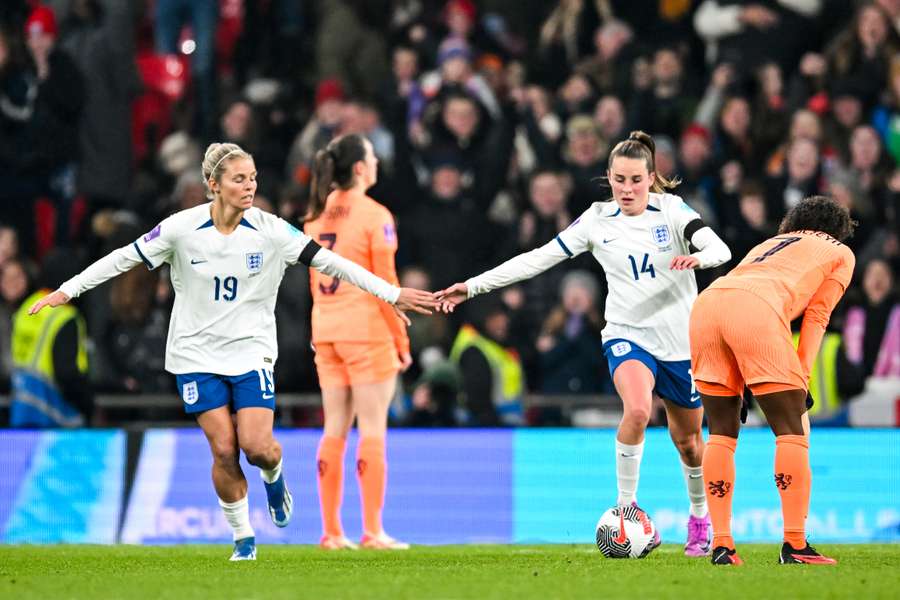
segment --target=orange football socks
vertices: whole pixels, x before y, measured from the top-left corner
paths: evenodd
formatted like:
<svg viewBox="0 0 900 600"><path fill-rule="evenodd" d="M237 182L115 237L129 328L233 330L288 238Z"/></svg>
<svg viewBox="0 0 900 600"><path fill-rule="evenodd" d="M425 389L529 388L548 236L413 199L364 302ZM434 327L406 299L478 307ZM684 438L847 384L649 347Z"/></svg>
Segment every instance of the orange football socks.
<svg viewBox="0 0 900 600"><path fill-rule="evenodd" d="M342 502L343 484L343 464L346 440L337 437L323 436L320 441L317 455L318 487L324 535L338 537L343 536L340 512Z"/></svg>
<svg viewBox="0 0 900 600"><path fill-rule="evenodd" d="M713 529L712 548L721 546L734 549L734 542L731 532L732 502L735 473L735 466L734 455L737 442L736 438L719 435L710 435L703 456L702 465L706 496Z"/></svg>
<svg viewBox="0 0 900 600"><path fill-rule="evenodd" d="M784 540L797 550L806 547L805 530L805 523L809 505L811 481L811 475L809 463L809 445L807 437L802 435L782 435L776 437L775 466L775 483L781 497L784 526Z"/></svg>
<svg viewBox="0 0 900 600"><path fill-rule="evenodd" d="M382 530L382 510L384 502L386 483L386 472L385 439L380 437L361 437L357 449L357 473L361 495L363 515L363 532L372 535L378 535Z"/></svg>

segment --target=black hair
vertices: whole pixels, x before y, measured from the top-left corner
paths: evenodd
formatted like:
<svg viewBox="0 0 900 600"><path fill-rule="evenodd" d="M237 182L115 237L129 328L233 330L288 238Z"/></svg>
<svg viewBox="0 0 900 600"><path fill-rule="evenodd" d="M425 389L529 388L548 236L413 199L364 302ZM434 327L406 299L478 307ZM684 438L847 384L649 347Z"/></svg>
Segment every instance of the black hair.
<svg viewBox="0 0 900 600"><path fill-rule="evenodd" d="M804 199L788 211L780 224L778 233L782 234L797 231L817 231L825 233L839 241L843 241L851 237L858 223L852 219L848 210L827 196L816 195Z"/></svg>
<svg viewBox="0 0 900 600"><path fill-rule="evenodd" d="M349 134L337 138L331 141L326 148L316 153L311 179L309 205L304 221L312 221L318 218L324 210L327 197L333 186L342 189L349 189L354 183L353 166L358 162L364 160L366 155L365 138L358 134Z"/></svg>

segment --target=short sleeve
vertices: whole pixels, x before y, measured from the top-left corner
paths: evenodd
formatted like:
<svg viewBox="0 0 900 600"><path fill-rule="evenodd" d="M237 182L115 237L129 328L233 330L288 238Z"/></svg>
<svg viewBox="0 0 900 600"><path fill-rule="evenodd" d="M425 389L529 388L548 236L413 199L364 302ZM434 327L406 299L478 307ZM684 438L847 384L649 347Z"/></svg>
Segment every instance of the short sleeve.
<svg viewBox="0 0 900 600"><path fill-rule="evenodd" d="M591 246L590 238L591 224L594 218L594 210L592 206L565 229L557 235L556 241L562 248L569 258L579 255L590 250Z"/></svg>
<svg viewBox="0 0 900 600"><path fill-rule="evenodd" d="M274 241L285 261L288 265L293 265L299 262L309 266L320 246L306 234L288 222L280 218L276 218L274 225Z"/></svg>
<svg viewBox="0 0 900 600"><path fill-rule="evenodd" d="M670 195L671 202L669 210L673 225L678 233L686 240L690 241L694 233L705 226L699 214L678 196Z"/></svg>
<svg viewBox="0 0 900 600"><path fill-rule="evenodd" d="M171 216L161 222L148 232L136 240L133 245L139 256L148 269L152 270L170 261L178 235L177 230L178 226L176 220Z"/></svg>

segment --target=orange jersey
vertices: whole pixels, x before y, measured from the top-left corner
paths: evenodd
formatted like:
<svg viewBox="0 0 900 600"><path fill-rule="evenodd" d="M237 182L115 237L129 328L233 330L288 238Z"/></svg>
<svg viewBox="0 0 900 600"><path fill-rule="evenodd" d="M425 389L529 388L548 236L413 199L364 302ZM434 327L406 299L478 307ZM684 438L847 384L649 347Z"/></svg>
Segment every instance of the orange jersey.
<svg viewBox="0 0 900 600"><path fill-rule="evenodd" d="M304 232L321 245L354 262L394 285L399 285L394 259L397 248L397 236L393 217L388 209L364 194L337 189L327 197L325 209L318 219L305 224ZM409 344L405 328L390 305L352 285L310 269L311 289L313 298L312 321L312 342L368 342L393 339L399 352L409 352Z"/></svg>
<svg viewBox="0 0 900 600"><path fill-rule="evenodd" d="M771 306L787 325L802 314L804 315L798 354L807 373L817 352L832 311L850 283L855 265L855 256L849 248L825 233L812 231L796 231L775 236L754 247L737 267L711 284L709 288L742 289L754 293Z"/></svg>

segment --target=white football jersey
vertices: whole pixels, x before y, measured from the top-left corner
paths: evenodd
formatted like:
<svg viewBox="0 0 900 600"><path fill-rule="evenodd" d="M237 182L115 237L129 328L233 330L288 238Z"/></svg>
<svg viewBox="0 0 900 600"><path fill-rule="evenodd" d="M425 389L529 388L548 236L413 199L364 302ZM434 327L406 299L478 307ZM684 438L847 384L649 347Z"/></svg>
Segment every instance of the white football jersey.
<svg viewBox="0 0 900 600"><path fill-rule="evenodd" d="M237 375L258 369L272 370L277 357L274 310L279 286L287 266L295 264L310 238L284 220L256 208L247 209L238 227L231 234L223 235L212 224L209 203L171 215L145 235L134 242L133 247L148 268L154 269L165 263L171 264L170 275L175 295L167 341L166 370L176 374L203 372L225 375Z"/></svg>
<svg viewBox="0 0 900 600"><path fill-rule="evenodd" d="M676 195L651 193L647 209L638 216L625 216L615 202L596 202L556 238L566 255L573 256L590 251L605 271L609 290L606 298L605 319L608 323L601 334L604 342L621 337L638 344L659 360L686 360L690 358L688 327L690 311L697 294L696 278L692 270L671 270L670 263L675 256L690 254L689 241L692 231L685 236L687 224L700 219L700 215Z"/></svg>

